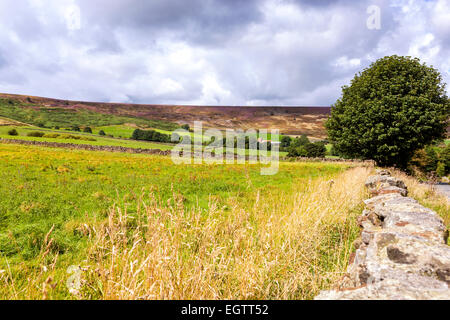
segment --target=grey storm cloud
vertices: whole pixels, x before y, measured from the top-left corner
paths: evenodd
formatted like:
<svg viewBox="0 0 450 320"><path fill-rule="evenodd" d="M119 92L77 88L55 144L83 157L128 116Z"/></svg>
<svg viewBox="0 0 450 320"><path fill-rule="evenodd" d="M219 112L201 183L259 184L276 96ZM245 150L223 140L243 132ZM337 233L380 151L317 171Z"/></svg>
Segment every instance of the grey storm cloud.
<svg viewBox="0 0 450 320"><path fill-rule="evenodd" d="M197 0L144 1L140 0L131 1L115 0L100 0L96 1L80 0L79 5L82 12L90 25L99 25L104 28L116 29L123 28L142 34L148 34L152 37L161 34L172 33L182 39L207 45L212 42L216 44L220 41L227 41L228 36L249 24L262 19L262 15L257 4L261 1L251 0L229 0L225 1Z"/></svg>
<svg viewBox="0 0 450 320"><path fill-rule="evenodd" d="M353 76L378 58L393 54L415 56L440 70L446 83L450 78L450 3L445 0L416 1L408 0L389 1L385 0L352 1L348 0L324 1L302 0L95 0L1 0L0 5L0 91L70 99L146 103L243 105L330 105L339 97L341 86L349 83ZM374 5L380 9L381 29L369 29L366 24L370 14L369 7Z"/></svg>

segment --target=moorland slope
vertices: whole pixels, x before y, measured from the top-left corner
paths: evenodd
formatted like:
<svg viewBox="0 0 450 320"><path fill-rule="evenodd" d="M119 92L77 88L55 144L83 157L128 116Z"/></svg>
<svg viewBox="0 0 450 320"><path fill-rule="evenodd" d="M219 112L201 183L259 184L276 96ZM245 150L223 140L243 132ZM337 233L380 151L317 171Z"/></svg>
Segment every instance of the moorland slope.
<svg viewBox="0 0 450 320"><path fill-rule="evenodd" d="M252 106L208 106L137 104L73 101L22 95L0 94L0 99L10 105L37 111L41 110L47 113L64 113L67 119L67 113L94 113L124 118L125 117L160 121L163 125L191 123L202 120L204 127L221 129L232 128L240 128L245 129L254 128L279 129L283 134L296 135L305 134L311 137L326 138L326 133L324 127L324 122L330 114L330 107L284 107L262 106L258 107ZM0 110L0 115L20 121L11 115ZM123 118L122 122L128 120Z"/></svg>

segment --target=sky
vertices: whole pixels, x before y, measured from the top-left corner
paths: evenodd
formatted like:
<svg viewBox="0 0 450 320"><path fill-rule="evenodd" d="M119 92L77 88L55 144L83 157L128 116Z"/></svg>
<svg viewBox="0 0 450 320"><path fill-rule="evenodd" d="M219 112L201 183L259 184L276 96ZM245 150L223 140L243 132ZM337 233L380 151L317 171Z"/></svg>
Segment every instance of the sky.
<svg viewBox="0 0 450 320"><path fill-rule="evenodd" d="M447 84L450 79L450 0L399 0L395 1L379 0L359 1L347 0L61 0L0 0L0 92L32 95L75 100L132 103L214 105L327 106L332 104L341 96L341 87L349 83L353 77L377 59L392 54L413 56L438 69Z"/></svg>

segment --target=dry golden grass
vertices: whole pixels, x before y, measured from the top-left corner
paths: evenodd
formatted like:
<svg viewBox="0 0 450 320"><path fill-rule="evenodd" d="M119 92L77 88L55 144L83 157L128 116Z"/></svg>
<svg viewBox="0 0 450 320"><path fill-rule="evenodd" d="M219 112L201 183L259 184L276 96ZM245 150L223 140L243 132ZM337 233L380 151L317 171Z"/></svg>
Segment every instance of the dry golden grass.
<svg viewBox="0 0 450 320"><path fill-rule="evenodd" d="M362 200L368 197L364 182L373 168L356 167L339 174L332 181L325 178L316 178L296 187L294 192L285 193L275 192L264 197L258 196L250 208L232 200L227 206L219 207L212 196L207 210L198 208L188 209L184 207L182 196L176 194L166 203L161 203L154 194L143 194L137 198L138 208L129 213L126 207L115 206L110 208L107 220L86 219L83 223L71 226L79 235L90 239L88 255L82 254L78 260L81 271L81 289L69 291L69 298L78 299L312 299L320 290L328 288L341 277L345 271L354 239L358 236L359 230L356 224L356 218L362 212ZM16 277L9 267L0 272L1 299L52 299L60 297L61 291L66 291L66 281L70 275L62 257L47 255L52 246L52 229L44 238L37 268L23 265L26 278Z"/></svg>
<svg viewBox="0 0 450 320"><path fill-rule="evenodd" d="M94 239L88 259L82 266L82 288L74 293L77 298L126 299L309 299L340 277L344 271L352 248L351 244L359 232L354 219L361 213L363 200L367 195L363 184L372 169L368 168L353 168L341 174L333 182L320 178L300 187L298 193L271 197L257 198L251 210L243 210L237 202L226 208L217 207L212 198L207 212L196 209L185 212L181 197L175 194L168 205L162 206L152 195L142 196L137 213L129 214L125 208L115 207L110 209L108 222L87 224L83 228L83 232Z"/></svg>
<svg viewBox="0 0 450 320"><path fill-rule="evenodd" d="M415 178L404 173L398 170L389 170L392 171L393 175L403 180L408 188L409 196L417 200L424 206L430 208L434 210L442 217L447 228L450 229L450 202L446 196L437 191L433 185L428 185L421 183Z"/></svg>

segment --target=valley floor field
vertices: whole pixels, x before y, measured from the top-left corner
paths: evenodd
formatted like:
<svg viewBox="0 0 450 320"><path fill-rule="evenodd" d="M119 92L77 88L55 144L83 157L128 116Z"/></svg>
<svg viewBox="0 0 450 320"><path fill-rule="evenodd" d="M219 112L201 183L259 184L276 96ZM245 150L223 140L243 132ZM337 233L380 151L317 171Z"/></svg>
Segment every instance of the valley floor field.
<svg viewBox="0 0 450 320"><path fill-rule="evenodd" d="M118 146L132 148L150 149L169 150L173 148L173 144L156 143L152 142L131 140L129 139L115 138L95 135L79 132L75 132L60 130L54 130L31 127L3 126L5 127L0 127L0 138L9 139L14 139L30 141L59 142L57 143L86 144L97 146ZM31 132L56 133L56 134L86 137L94 139L93 141L65 138L60 137L56 138L34 137L26 136ZM16 129L19 135L15 136L8 135L8 131L12 129Z"/></svg>
<svg viewBox="0 0 450 320"><path fill-rule="evenodd" d="M359 214L364 193L360 182L368 175L369 169L358 168L349 173L347 164L303 163L281 163L279 173L273 176L260 176L260 165L206 165L177 166L167 157L102 152L72 151L63 149L0 144L0 222L0 297L5 298L150 298L154 299L169 298L179 299L228 298L310 298L342 272L357 229L351 218ZM68 267L74 265L83 267L83 285L79 292L70 293L66 285ZM342 188L345 181L357 189Z"/></svg>
<svg viewBox="0 0 450 320"><path fill-rule="evenodd" d="M137 149L141 149L162 150L163 151L170 150L177 144L135 140L129 139L136 128L123 125L116 125L100 127L94 127L93 133L77 132L66 130L61 130L42 128L31 126L15 126L5 125L0 127L0 139L32 141L62 143L68 144L86 144L94 146L104 146L121 147ZM240 149L235 149L233 153L241 155L248 155L250 150ZM27 136L32 132L40 132L47 135L41 137ZM173 132L159 129L152 129L154 130L169 135ZM18 135L11 136L7 133L12 129L16 130ZM104 130L109 136L102 136L98 135L99 130ZM287 156L287 152L279 151L279 157ZM58 135L57 137L49 137L53 134ZM194 134L191 132L191 138L194 139ZM209 140L207 136L202 137ZM268 151L269 156L272 151ZM331 156L326 157L333 158Z"/></svg>
<svg viewBox="0 0 450 320"><path fill-rule="evenodd" d="M278 174L271 176L260 176L260 165L174 165L169 157L134 154L84 151L21 145L0 144L0 298L5 299L309 299L341 277L353 248L352 243L359 231L356 221L362 210L362 200L368 196L363 183L372 171L372 167L358 167L349 163L332 163L281 162ZM431 205L438 203L431 195L411 184L416 196ZM80 275L80 287L67 286L67 281ZM448 206L436 204L433 208L440 213L448 212Z"/></svg>

